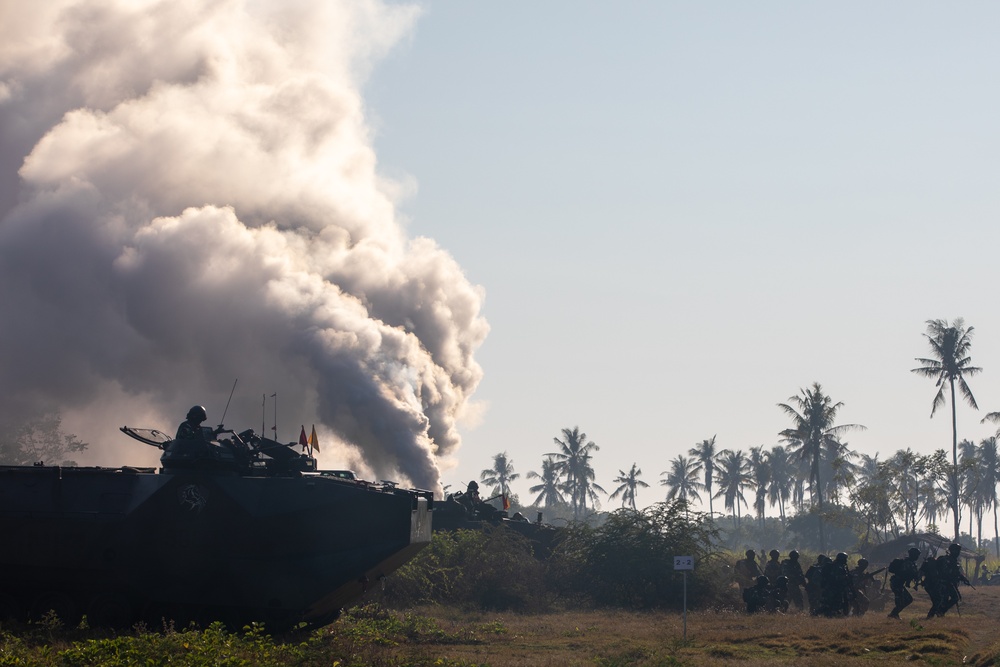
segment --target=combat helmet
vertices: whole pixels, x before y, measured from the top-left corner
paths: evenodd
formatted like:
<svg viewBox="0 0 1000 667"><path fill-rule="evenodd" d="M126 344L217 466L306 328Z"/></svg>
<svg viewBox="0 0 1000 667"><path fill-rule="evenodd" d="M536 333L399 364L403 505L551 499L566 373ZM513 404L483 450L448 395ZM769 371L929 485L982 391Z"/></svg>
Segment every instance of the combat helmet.
<svg viewBox="0 0 1000 667"><path fill-rule="evenodd" d="M187 413L186 419L190 421L195 421L199 422L207 420L207 411L203 406L195 405Z"/></svg>

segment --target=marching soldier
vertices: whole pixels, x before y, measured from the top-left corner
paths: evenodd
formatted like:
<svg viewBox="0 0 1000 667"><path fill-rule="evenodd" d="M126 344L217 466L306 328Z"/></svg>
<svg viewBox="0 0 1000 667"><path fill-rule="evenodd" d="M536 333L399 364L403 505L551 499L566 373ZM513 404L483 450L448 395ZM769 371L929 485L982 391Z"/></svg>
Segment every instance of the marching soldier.
<svg viewBox="0 0 1000 667"><path fill-rule="evenodd" d="M765 565L763 573L767 577L772 584L776 581L778 577L782 575L781 568L779 551L774 549L769 552L769 559Z"/></svg>
<svg viewBox="0 0 1000 667"><path fill-rule="evenodd" d="M734 575L743 592L759 584L758 578L764 575L756 561L756 552L749 548L745 553L746 558L737 561L734 567Z"/></svg>
<svg viewBox="0 0 1000 667"><path fill-rule="evenodd" d="M921 582L931 601L931 605L926 618L931 618L939 614L944 598L941 574L941 567L943 563L943 556L939 557L929 556L925 558L919 569L919 573L922 577Z"/></svg>
<svg viewBox="0 0 1000 667"><path fill-rule="evenodd" d="M826 564L831 562L830 558L824 554L818 554L816 563L809 567L804 576L807 581L805 586L809 604L810 614L815 615L819 613L822 602L822 571Z"/></svg>
<svg viewBox="0 0 1000 667"><path fill-rule="evenodd" d="M890 575L890 587L894 595L895 606L887 616L891 618L900 618L899 613L906 607L913 602L913 597L906 588L910 583L915 588L921 576L917 569L916 562L920 554L920 550L914 547L909 549L907 558L895 558L888 567Z"/></svg>
<svg viewBox="0 0 1000 667"><path fill-rule="evenodd" d="M953 606L957 605L961 598L958 588L959 582L971 585L962 571L958 558L961 552L961 545L954 543L949 546L947 555L940 556L937 560L939 574L940 598L937 615L942 617Z"/></svg>
<svg viewBox="0 0 1000 667"><path fill-rule="evenodd" d="M788 557L781 562L781 574L786 577L788 582L788 600L800 611L804 608L802 591L800 587L806 584L806 580L799 559L799 553L795 550L789 552Z"/></svg>
<svg viewBox="0 0 1000 667"><path fill-rule="evenodd" d="M821 604L820 612L827 616L845 616L849 613L852 590L852 583L847 563L848 555L844 552L840 552L833 561L825 564L821 574L822 585Z"/></svg>

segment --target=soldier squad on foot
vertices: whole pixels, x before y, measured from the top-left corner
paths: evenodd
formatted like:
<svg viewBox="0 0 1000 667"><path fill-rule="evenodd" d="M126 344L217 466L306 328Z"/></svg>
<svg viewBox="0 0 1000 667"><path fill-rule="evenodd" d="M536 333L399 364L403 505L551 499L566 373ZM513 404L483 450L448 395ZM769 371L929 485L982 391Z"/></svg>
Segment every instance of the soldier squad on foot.
<svg viewBox="0 0 1000 667"><path fill-rule="evenodd" d="M926 618L942 616L961 602L960 583L971 585L964 573L959 559L962 547L954 542L940 557L928 553L919 567L921 552L918 548L910 548L905 557L894 558L887 567L868 572L869 560L861 557L853 569L848 566L848 554L840 552L833 559L820 553L815 562L804 573L797 552L793 549L783 561L778 550L770 550L763 572L758 564L756 551L748 549L734 567L734 577L738 584L748 613L768 612L785 614L792 605L798 612L806 607L801 590L804 586L810 614L834 617L865 615L876 598L881 600L887 583L895 604L887 616L898 619L901 612L915 600L909 589L924 588L932 604ZM885 572L880 585L877 576Z"/></svg>

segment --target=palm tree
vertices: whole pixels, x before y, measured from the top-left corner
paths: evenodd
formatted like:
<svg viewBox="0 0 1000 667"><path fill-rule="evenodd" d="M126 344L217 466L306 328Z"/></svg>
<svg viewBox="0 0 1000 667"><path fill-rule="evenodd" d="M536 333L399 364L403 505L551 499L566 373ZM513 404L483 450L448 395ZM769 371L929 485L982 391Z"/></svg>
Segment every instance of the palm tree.
<svg viewBox="0 0 1000 667"><path fill-rule="evenodd" d="M792 420L795 427L781 431L779 435L799 454L803 461L810 460L810 473L809 480L811 493L818 506L820 517L819 521L821 549L825 551L825 538L822 519L823 507L823 492L820 462L824 449L838 451L842 446L838 438L842 433L852 430L862 430L866 427L857 424L835 425L836 415L843 406L843 402L833 403L831 398L824 393L820 384L816 381L810 389L800 390L800 394L789 398L790 404L777 404Z"/></svg>
<svg viewBox="0 0 1000 667"><path fill-rule="evenodd" d="M978 374L983 369L971 366L969 354L974 327L965 327L963 318L957 318L950 324L945 320L927 320L925 337L930 345L934 358L915 358L923 365L911 371L934 380L938 389L932 404L931 418L939 406L945 402L944 393L946 383L950 391L953 434L951 496L952 509L954 514L954 539L958 540L960 536L960 525L958 470L958 449L956 395L956 382L963 397L970 406L978 410L978 406L965 378Z"/></svg>
<svg viewBox="0 0 1000 667"><path fill-rule="evenodd" d="M704 474L704 482L703 487L708 496L710 509L709 516L714 518L713 505L712 503L713 495L712 491L715 467L716 447L716 434L709 439L705 439L689 450L689 455L696 457Z"/></svg>
<svg viewBox="0 0 1000 667"><path fill-rule="evenodd" d="M566 504L561 491L563 483L560 477L558 463L550 456L542 460L542 472L529 471L525 477L532 479L536 478L541 480L540 484L530 487L529 492L538 495L533 503L536 507L541 506L549 508Z"/></svg>
<svg viewBox="0 0 1000 667"><path fill-rule="evenodd" d="M724 496L724 508L734 512L734 525L738 531L741 524L740 505L747 505L743 492L743 488L752 481L749 468L749 462L745 454L740 450L727 450L720 451L716 477L719 487L716 496Z"/></svg>
<svg viewBox="0 0 1000 667"><path fill-rule="evenodd" d="M994 530L996 538L995 543L998 557L1000 557L1000 528L998 528L998 501L997 486L1000 481L1000 472L998 468L1000 464L1000 450L995 436L982 439L978 451L979 464L982 470L982 490L987 502L987 507L992 507L994 518Z"/></svg>
<svg viewBox="0 0 1000 667"><path fill-rule="evenodd" d="M764 526L767 492L771 477L771 467L763 445L750 448L749 464L751 481L755 489L754 509L762 528Z"/></svg>
<svg viewBox="0 0 1000 667"><path fill-rule="evenodd" d="M574 518L578 520L586 510L588 498L597 508L599 504L596 492L605 493L604 489L593 482L595 474L590 461L592 452L600 449L593 441L588 442L586 434L579 431L576 425L573 429L563 428L562 432L564 439L554 438L554 442L561 447L559 451L546 455L555 457L560 474L564 476L564 490L569 494L570 502L574 512Z"/></svg>
<svg viewBox="0 0 1000 667"><path fill-rule="evenodd" d="M703 490L704 486L699 480L701 466L696 460L679 455L670 461L671 469L660 474L667 477L661 480L661 485L668 487L667 500L679 499L686 502L693 500L701 500L699 490Z"/></svg>
<svg viewBox="0 0 1000 667"><path fill-rule="evenodd" d="M493 486L491 493L492 496L502 495L508 498L512 495L510 490L509 483L519 478L520 474L514 472L513 464L505 450L504 452L494 455L494 464L492 468L481 470L481 481L487 485Z"/></svg>
<svg viewBox="0 0 1000 667"><path fill-rule="evenodd" d="M622 508L628 503L633 510L637 510L635 500L636 492L639 487L648 488L648 484L638 479L642 472L634 462L628 474L619 469L619 476L612 481L621 485L609 496L609 499L613 499L620 495L622 496Z"/></svg>
<svg viewBox="0 0 1000 667"><path fill-rule="evenodd" d="M770 466L770 479L768 489L768 502L772 508L776 503L779 508L779 515L783 524L786 519L785 507L791 496L792 490L796 473L787 449L780 445L775 445L768 454L768 459Z"/></svg>

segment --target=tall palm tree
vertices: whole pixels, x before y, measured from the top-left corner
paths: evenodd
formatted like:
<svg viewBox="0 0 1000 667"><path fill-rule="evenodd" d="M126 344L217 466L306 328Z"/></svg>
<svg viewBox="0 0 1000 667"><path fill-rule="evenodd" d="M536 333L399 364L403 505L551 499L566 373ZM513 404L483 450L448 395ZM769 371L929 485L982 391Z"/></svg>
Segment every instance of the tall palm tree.
<svg viewBox="0 0 1000 667"><path fill-rule="evenodd" d="M779 513L782 523L786 520L785 506L791 497L796 472L787 449L783 446L775 445L768 454L771 474L768 489L768 501L771 507L778 505Z"/></svg>
<svg viewBox="0 0 1000 667"><path fill-rule="evenodd" d="M559 445L559 451L546 455L555 457L561 475L564 477L564 490L569 494L570 504L573 509L575 519L579 519L586 510L588 498L597 508L599 504L596 492L605 493L604 489L593 482L595 475L591 462L591 452L600 449L593 441L587 441L587 436L576 427L572 429L562 428L563 439L553 438L555 444Z"/></svg>
<svg viewBox="0 0 1000 667"><path fill-rule="evenodd" d="M810 389L800 390L800 394L789 398L789 404L777 404L793 422L793 428L783 430L779 434L800 456L804 460L810 461L810 484L811 494L818 506L820 514L819 522L821 550L826 550L822 518L823 509L823 492L820 462L824 449L838 449L841 445L838 437L847 431L864 429L866 427L856 424L835 425L835 421L839 411L843 406L842 402L833 403L832 399L824 393L820 384L816 381Z"/></svg>
<svg viewBox="0 0 1000 667"><path fill-rule="evenodd" d="M561 490L563 483L560 477L558 463L550 456L542 460L542 472L529 471L525 477L532 479L538 478L542 483L529 488L529 493L538 494L533 503L536 507L541 506L549 508L566 504Z"/></svg>
<svg viewBox="0 0 1000 667"><path fill-rule="evenodd" d="M494 496L501 495L510 498L512 494L509 486L510 482L519 478L520 474L514 472L512 460L510 460L506 451L494 455L494 464L492 468L481 470L481 481L485 484L493 487L490 495Z"/></svg>
<svg viewBox="0 0 1000 667"><path fill-rule="evenodd" d="M620 495L622 496L622 507L625 507L626 503L630 505L631 509L636 510L636 492L638 488L649 488L648 484L638 478L643 473L634 462L628 474L624 470L619 470L619 476L612 481L621 485L609 496L609 499L613 499Z"/></svg>
<svg viewBox="0 0 1000 667"><path fill-rule="evenodd" d="M693 500L701 500L699 491L704 489L704 485L699 480L701 469L700 463L693 459L688 458L683 455L679 455L670 461L670 469L662 472L660 476L667 476L659 482L668 489L666 500L680 499L686 502Z"/></svg>
<svg viewBox="0 0 1000 667"><path fill-rule="evenodd" d="M704 474L704 489L707 493L709 500L709 516L714 518L713 506L712 502L713 496L713 484L715 467L716 449L716 434L709 439L705 439L689 450L689 454L697 459Z"/></svg>
<svg viewBox="0 0 1000 667"><path fill-rule="evenodd" d="M716 473L716 481L720 487L715 496L723 496L725 508L733 512L735 526L738 531L741 524L740 505L746 506L747 502L743 494L743 488L752 481L747 456L740 450L727 450L720 451Z"/></svg>
<svg viewBox="0 0 1000 667"><path fill-rule="evenodd" d="M755 490L754 510L762 528L764 526L767 492L771 477L771 468L767 452L764 451L764 445L750 448L749 463L751 482Z"/></svg>
<svg viewBox="0 0 1000 667"><path fill-rule="evenodd" d="M970 406L978 410L978 406L965 378L978 374L982 369L971 365L970 351L973 326L966 327L962 318L957 318L950 325L945 319L927 320L925 336L932 350L933 358L915 358L922 366L911 370L916 374L933 379L938 390L932 403L931 418L939 406L945 402L944 393L946 384L950 391L952 414L953 446L952 451L953 478L950 484L952 508L954 515L954 539L958 541L960 534L959 484L958 479L958 449L956 395L956 383L963 397Z"/></svg>

